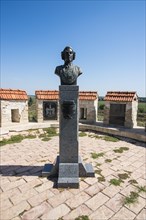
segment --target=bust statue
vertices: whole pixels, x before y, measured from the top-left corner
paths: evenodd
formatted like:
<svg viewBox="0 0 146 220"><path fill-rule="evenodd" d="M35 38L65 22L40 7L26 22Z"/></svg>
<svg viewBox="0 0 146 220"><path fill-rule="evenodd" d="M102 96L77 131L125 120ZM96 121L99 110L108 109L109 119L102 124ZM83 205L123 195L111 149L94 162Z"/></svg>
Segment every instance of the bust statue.
<svg viewBox="0 0 146 220"><path fill-rule="evenodd" d="M71 47L67 46L67 48L66 46L62 52L61 51L61 56L64 61L64 65L57 66L55 70L55 74L59 76L61 81L61 85L76 85L77 83L77 77L82 74L82 73L81 69L77 66L73 65L72 62L75 58L75 53Z"/></svg>

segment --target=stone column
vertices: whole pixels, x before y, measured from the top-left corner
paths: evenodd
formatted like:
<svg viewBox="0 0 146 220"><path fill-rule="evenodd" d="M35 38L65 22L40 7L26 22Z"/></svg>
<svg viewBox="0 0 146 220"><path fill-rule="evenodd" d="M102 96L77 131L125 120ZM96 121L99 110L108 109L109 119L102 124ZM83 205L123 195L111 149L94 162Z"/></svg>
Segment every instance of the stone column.
<svg viewBox="0 0 146 220"><path fill-rule="evenodd" d="M78 102L79 91L79 87L75 85L61 85L59 88L59 107L60 111L59 126L60 130L59 145L59 156L57 156L56 161L52 164L45 164L44 168L42 172L42 176L53 176L58 177L57 187L61 188L79 188L79 177L95 177L93 168L91 164L83 164L81 158L79 157L78 142L79 120Z"/></svg>
<svg viewBox="0 0 146 220"><path fill-rule="evenodd" d="M59 170L58 187L69 187L78 188L79 182L79 169L78 162L79 158L78 151L78 120L78 101L79 87L75 85L72 86L68 85L63 85L59 87L59 91L60 113L60 144L59 149L60 153L59 166Z"/></svg>

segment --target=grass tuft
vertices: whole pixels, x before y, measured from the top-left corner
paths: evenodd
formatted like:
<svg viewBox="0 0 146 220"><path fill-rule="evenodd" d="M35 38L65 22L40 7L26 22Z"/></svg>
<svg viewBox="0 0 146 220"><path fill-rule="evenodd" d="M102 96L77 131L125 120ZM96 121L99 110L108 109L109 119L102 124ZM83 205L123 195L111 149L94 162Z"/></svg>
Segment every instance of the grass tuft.
<svg viewBox="0 0 146 220"><path fill-rule="evenodd" d="M109 183L116 186L120 186L120 185L123 181L120 179L112 179L108 182L111 182Z"/></svg>
<svg viewBox="0 0 146 220"><path fill-rule="evenodd" d="M1 141L0 142L0 146L2 146L8 144L19 143L25 138L21 135L14 135L16 136L11 136L11 138L9 139L4 139Z"/></svg>
<svg viewBox="0 0 146 220"><path fill-rule="evenodd" d="M126 151L130 149L127 147L122 147L112 150L116 153L124 153L122 152Z"/></svg>
<svg viewBox="0 0 146 220"><path fill-rule="evenodd" d="M137 192L131 191L129 196L126 196L124 200L124 204L127 205L132 204L136 202L138 202L138 198L139 196Z"/></svg>
<svg viewBox="0 0 146 220"><path fill-rule="evenodd" d="M52 128L48 127L50 128L45 128L42 130L46 131L47 135L47 136L51 137L56 136L58 136L56 129L57 128Z"/></svg>
<svg viewBox="0 0 146 220"><path fill-rule="evenodd" d="M105 136L104 135L103 140L112 142L116 142L121 141L117 138L112 136Z"/></svg>
<svg viewBox="0 0 146 220"><path fill-rule="evenodd" d="M138 192L146 192L146 186L137 186L138 190Z"/></svg>
<svg viewBox="0 0 146 220"><path fill-rule="evenodd" d="M52 139L49 137L45 137L40 140L44 141L48 141Z"/></svg>
<svg viewBox="0 0 146 220"><path fill-rule="evenodd" d="M101 176L97 178L98 180L98 182L105 182L105 177L101 175Z"/></svg>
<svg viewBox="0 0 146 220"><path fill-rule="evenodd" d="M113 161L111 159L107 159L106 158L105 162L109 163Z"/></svg>
<svg viewBox="0 0 146 220"><path fill-rule="evenodd" d="M84 215L80 216L74 219L77 220L89 220L88 216L87 215Z"/></svg>
<svg viewBox="0 0 146 220"><path fill-rule="evenodd" d="M79 137L83 137L88 135L84 132L80 132L79 135Z"/></svg>
<svg viewBox="0 0 146 220"><path fill-rule="evenodd" d="M128 183L133 184L138 184L138 182L134 179L132 179L128 181Z"/></svg>
<svg viewBox="0 0 146 220"><path fill-rule="evenodd" d="M127 173L121 173L123 174L118 174L118 177L123 180L124 180L130 177L129 176Z"/></svg>
<svg viewBox="0 0 146 220"><path fill-rule="evenodd" d="M96 152L92 153L91 152L91 157L94 159L96 159L103 156L105 154L103 152L99 153L94 153Z"/></svg>

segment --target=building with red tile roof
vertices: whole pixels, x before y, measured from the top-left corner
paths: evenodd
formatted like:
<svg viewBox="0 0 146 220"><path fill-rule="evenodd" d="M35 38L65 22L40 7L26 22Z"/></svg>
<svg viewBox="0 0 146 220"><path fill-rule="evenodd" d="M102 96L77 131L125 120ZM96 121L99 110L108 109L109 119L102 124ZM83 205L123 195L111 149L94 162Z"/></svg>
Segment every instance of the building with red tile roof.
<svg viewBox="0 0 146 220"><path fill-rule="evenodd" d="M104 124L111 125L115 125L124 126L130 128L132 128L136 126L137 124L137 117L138 101L138 97L136 93L137 92L125 91L108 91L104 99L105 103L104 116Z"/></svg>
<svg viewBox="0 0 146 220"><path fill-rule="evenodd" d="M137 97L138 99L136 92L126 92L118 91L114 92L116 91L110 92L112 91L108 92L107 93L104 99L105 101L109 101L122 102L130 102L134 101L135 98L137 101Z"/></svg>
<svg viewBox="0 0 146 220"><path fill-rule="evenodd" d="M0 89L0 126L2 127L6 126L10 126L15 123L19 123L23 124L24 123L28 123L28 97L26 92L22 90L14 89Z"/></svg>

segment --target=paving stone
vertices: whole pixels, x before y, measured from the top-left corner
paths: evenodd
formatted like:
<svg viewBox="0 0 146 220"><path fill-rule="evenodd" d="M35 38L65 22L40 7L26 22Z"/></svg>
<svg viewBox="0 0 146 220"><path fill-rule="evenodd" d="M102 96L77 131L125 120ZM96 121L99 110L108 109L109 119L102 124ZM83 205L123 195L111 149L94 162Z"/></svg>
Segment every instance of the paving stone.
<svg viewBox="0 0 146 220"><path fill-rule="evenodd" d="M19 194L20 192L21 191L17 188L13 188L15 189L11 189L2 193L0 196L1 201L2 200L6 200L5 199L13 197L15 195Z"/></svg>
<svg viewBox="0 0 146 220"><path fill-rule="evenodd" d="M4 199L6 200L2 200L0 203L0 210L3 211L7 209L12 207L13 205L10 201L9 199Z"/></svg>
<svg viewBox="0 0 146 220"><path fill-rule="evenodd" d="M92 213L91 209L90 209L85 205L84 204L80 206L70 212L68 212L70 213L66 215L62 218L65 220L72 220L80 216L84 216L82 215L86 216L84 215L88 216Z"/></svg>
<svg viewBox="0 0 146 220"><path fill-rule="evenodd" d="M130 185L120 191L120 193L124 195L125 196L129 196L130 192L132 191L137 192L137 187L133 186L134 185Z"/></svg>
<svg viewBox="0 0 146 220"><path fill-rule="evenodd" d="M94 196L86 202L85 201L85 205L86 205L91 209L94 211L110 199L105 195L103 193L99 192L98 194Z"/></svg>
<svg viewBox="0 0 146 220"><path fill-rule="evenodd" d="M124 196L123 196L119 193L117 194L104 204L113 211L116 212L120 209L123 205Z"/></svg>
<svg viewBox="0 0 146 220"><path fill-rule="evenodd" d="M136 161L133 163L132 162L132 166L136 167L137 168L142 167L140 166L144 165L144 163L138 160Z"/></svg>
<svg viewBox="0 0 146 220"><path fill-rule="evenodd" d="M110 218L114 213L114 212L105 206L103 204L103 206L99 208L94 212L90 215L89 214L89 219L94 220L106 220L110 219ZM119 218L118 220L120 220Z"/></svg>
<svg viewBox="0 0 146 220"><path fill-rule="evenodd" d="M83 192L80 192L80 193L72 197L66 201L66 204L72 209L76 208L77 207L82 204L89 199L90 199L90 197L87 193Z"/></svg>
<svg viewBox="0 0 146 220"><path fill-rule="evenodd" d="M69 189L69 191L75 195L77 195L78 194L89 186L86 182L82 181L80 181L79 185L79 189Z"/></svg>
<svg viewBox="0 0 146 220"><path fill-rule="evenodd" d="M19 188L22 193L28 190L30 190L30 188L36 187L42 185L42 181L38 179L35 179L31 181L20 186L19 187Z"/></svg>
<svg viewBox="0 0 146 220"><path fill-rule="evenodd" d="M48 203L52 205L51 206L55 207L61 204L62 203L63 203L68 199L72 197L74 195L72 193L66 190L65 190L59 194L56 195L50 198L49 198L48 202L50 202Z"/></svg>
<svg viewBox="0 0 146 220"><path fill-rule="evenodd" d="M92 185L86 189L85 188L85 192L89 194L91 196L93 196L104 189L105 187L105 186L99 183L95 183L97 184Z"/></svg>
<svg viewBox="0 0 146 220"><path fill-rule="evenodd" d="M45 202L41 204L40 205L30 209L30 210L26 212L21 216L22 220L34 220L47 212L49 211L47 210L51 210L51 206L47 203Z"/></svg>
<svg viewBox="0 0 146 220"><path fill-rule="evenodd" d="M14 182L10 182L9 184L7 183L3 184L1 187L4 192L17 187L24 184L26 182L22 179L21 179L19 180L18 180Z"/></svg>
<svg viewBox="0 0 146 220"><path fill-rule="evenodd" d="M93 138L83 137L79 139L80 150L82 158L88 159L85 161L94 164L94 170L97 169L96 165L99 160L102 164L99 168L102 168L102 172L105 173L105 182L99 183L97 177L99 176L97 173L95 178L80 178L80 189L66 189L67 197L64 196L62 190L53 187L54 183L46 178L37 177L39 176L41 167L45 164L44 157L47 162L47 154L51 164L53 163L58 151L59 141L59 137L53 137L52 140L46 143L38 139L34 140L25 140L20 143L12 145L7 145L0 149L0 154L2 151L2 164L7 168L2 171L7 172L8 176L0 176L2 188L0 188L0 203L2 203L1 214L1 219L20 220L19 214L23 215L31 213L35 216L35 220L41 220L40 216L37 217L37 211L34 211L37 206L40 207L42 203L46 203L50 208L46 213L42 212L41 207L39 210L45 220L52 220L50 216L54 219L65 218L69 220L73 220L80 215L84 215L91 216L93 213L93 219L102 220L108 219L107 214L110 220L114 219L119 220L141 220L145 219L145 214L144 201L146 198L146 193L142 192L139 193L139 203L135 203L136 206L126 206L122 207L122 202L120 205L120 198L130 195L131 190L136 192L139 190L127 181L131 179L137 180L139 186L144 186L146 177L145 170L145 157L146 149L124 141L114 143L112 142L106 142L102 140ZM120 191L117 192L110 188L110 179L117 177L118 173L125 172L124 170L132 172L129 179L125 180L119 187ZM129 147L129 151L119 154L113 152L113 149L122 147L124 146ZM91 158L91 152L105 152L104 157L96 159ZM22 173L18 176L15 175L13 165L18 166L18 169L24 169ZM26 166L28 169L31 168L32 175L28 172L24 172ZM105 163L106 158L112 159L111 163ZM36 191L37 194L29 194L29 190ZM113 161L113 159L119 155L120 157ZM101 184L101 190L99 193L99 184ZM51 206L50 199L54 199ZM12 197L13 201L16 205L12 204L11 199ZM112 175L107 171L112 170ZM142 146L142 142L137 144ZM21 194L20 198L16 197ZM22 194L24 200L22 202ZM114 216L110 214L114 212ZM67 201L70 205L68 207ZM68 198L68 195L72 196Z"/></svg>
<svg viewBox="0 0 146 220"><path fill-rule="evenodd" d="M122 187L111 185L107 187L102 191L102 192L107 195L107 196L111 198L116 195L116 194L120 192L121 188Z"/></svg>
<svg viewBox="0 0 146 220"><path fill-rule="evenodd" d="M110 220L134 220L136 216L135 214L126 208L124 207L122 207L119 212L117 212L113 217L112 216Z"/></svg>
<svg viewBox="0 0 146 220"><path fill-rule="evenodd" d="M34 207L40 204L46 200L52 197L53 196L55 195L49 190L45 190L47 191L43 191L43 192L36 195L30 198L27 199L29 200L27 200L29 204L33 207Z"/></svg>
<svg viewBox="0 0 146 220"><path fill-rule="evenodd" d="M92 178L88 177L89 178L85 178L84 180L87 184L92 185L95 183L97 183L97 178L93 178L92 176Z"/></svg>
<svg viewBox="0 0 146 220"><path fill-rule="evenodd" d="M144 199L140 197L138 197L138 201L134 203L126 205L125 206L126 208L132 211L136 214L137 214L145 207L146 203L145 199Z"/></svg>
<svg viewBox="0 0 146 220"><path fill-rule="evenodd" d="M1 212L0 217L0 219L5 220L9 220L13 218L18 216L26 210L30 209L30 205L25 201L24 201L20 203L15 206L12 207L6 210Z"/></svg>
<svg viewBox="0 0 146 220"><path fill-rule="evenodd" d="M28 199L37 194L36 190L35 190L31 188L29 190L23 193L20 193L15 195L10 198L10 199L14 205L16 205L20 203L20 202Z"/></svg>
<svg viewBox="0 0 146 220"><path fill-rule="evenodd" d="M134 220L145 220L146 218L146 209L143 209L136 217Z"/></svg>
<svg viewBox="0 0 146 220"><path fill-rule="evenodd" d="M142 175L143 173L135 171L135 173L134 171L131 175L131 178L136 179L136 180L141 177L142 177Z"/></svg>
<svg viewBox="0 0 146 220"><path fill-rule="evenodd" d="M57 207L50 210L44 214L41 218L43 220L57 220L62 217L66 215L66 214L70 212L70 211L69 207L64 204L62 204L58 206Z"/></svg>
<svg viewBox="0 0 146 220"><path fill-rule="evenodd" d="M53 187L53 182L51 181L47 181L49 182L46 182L35 188L38 193L39 191L39 193L49 189Z"/></svg>
<svg viewBox="0 0 146 220"><path fill-rule="evenodd" d="M11 220L21 220L21 218L17 216L18 217L15 217Z"/></svg>

